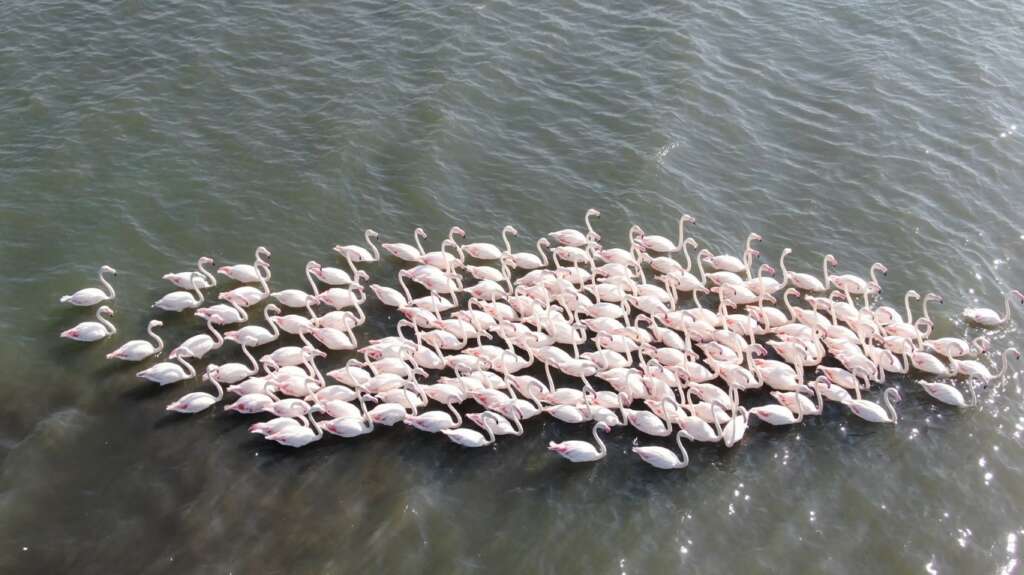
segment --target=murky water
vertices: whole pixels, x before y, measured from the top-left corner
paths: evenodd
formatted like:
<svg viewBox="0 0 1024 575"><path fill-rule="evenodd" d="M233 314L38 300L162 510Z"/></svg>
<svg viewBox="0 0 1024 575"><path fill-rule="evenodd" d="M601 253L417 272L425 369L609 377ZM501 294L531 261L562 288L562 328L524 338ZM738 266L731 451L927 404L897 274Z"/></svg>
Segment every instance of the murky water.
<svg viewBox="0 0 1024 575"><path fill-rule="evenodd" d="M792 246L791 269L819 269L822 253L838 255L842 269L862 273L874 260L890 264L885 296L894 304L909 287L944 294L938 334L965 334L957 311L977 300L998 308L1005 288L1024 285L1022 208L1024 71L1021 6L1011 2L919 2L807 6L806 2L620 3L251 2L9 2L0 6L0 366L0 572L154 573L539 572L1015 572L1024 513L1024 410L1017 378L984 392L982 408L961 412L941 407L906 382L899 427L866 425L834 407L794 429L755 427L739 448L693 447L691 467L679 473L655 472L628 452L633 433L611 433L609 458L594 465L571 465L544 450L549 439L588 438L588 429L538 420L528 422L526 436L472 452L410 429L392 429L353 441L330 439L298 451L269 445L245 432L251 419L212 411L190 418L166 417L164 408L183 388L158 389L133 377L136 368L103 360L111 344L82 345L59 340L56 334L89 314L55 304L60 295L91 283L102 262L118 267L116 321L126 339L142 334L153 301L168 289L158 276L186 269L203 253L223 263L249 261L258 243L273 249L275 286L300 286L306 260L335 261L330 246L357 241L370 226L392 241L409 241L414 226L425 226L435 247L452 223L489 242L506 222L521 230L522 247L546 231L580 223L585 207L601 208L600 232L624 242L630 223L671 236L680 211L699 218L692 234L714 249L736 252L749 230L761 232L768 261ZM186 315L168 319L164 334L174 343L201 326ZM379 335L397 318L376 304L364 334ZM397 268L389 261L368 269L391 282ZM996 334L997 348L1020 340L1013 331ZM348 356L335 353L324 367L341 365Z"/></svg>

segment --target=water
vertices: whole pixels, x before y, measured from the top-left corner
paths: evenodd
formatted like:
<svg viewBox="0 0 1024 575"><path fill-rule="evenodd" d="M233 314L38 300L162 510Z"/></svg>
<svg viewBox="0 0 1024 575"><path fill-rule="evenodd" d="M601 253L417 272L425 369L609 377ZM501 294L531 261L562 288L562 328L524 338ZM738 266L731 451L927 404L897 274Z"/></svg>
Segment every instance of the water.
<svg viewBox="0 0 1024 575"><path fill-rule="evenodd" d="M166 416L164 409L184 388L157 389L134 378L135 367L105 362L110 343L87 346L59 340L56 334L89 314L55 304L58 296L89 284L102 262L118 267L116 320L125 340L142 334L152 302L169 289L158 278L208 253L222 263L245 262L259 243L272 248L276 287L300 286L306 260L337 262L329 247L354 242L371 226L391 241L409 241L415 225L426 227L433 247L456 222L476 241L494 241L502 224L516 225L521 249L544 232L580 223L586 207L602 209L599 232L621 244L631 223L671 236L680 211L698 217L692 234L715 250L737 252L749 230L762 233L768 262L790 245L790 269L818 270L823 253L838 255L842 270L863 273L874 260L888 263L885 298L895 304L909 287L944 294L938 334L963 334L957 311L978 301L999 308L1003 290L1024 284L1020 214L1024 208L1020 89L1024 84L1020 6L1006 2L920 2L807 6L803 2L625 3L484 1L476 4L336 2L9 2L0 9L0 281L3 382L0 393L0 572L209 573L479 572L618 573L795 570L806 572L1014 572L1024 509L1021 391L1016 377L985 393L982 408L960 412L938 406L907 383L898 428L860 423L835 407L793 429L754 428L739 448L693 447L691 468L679 473L655 472L628 452L634 434L614 431L606 461L573 467L543 449L550 439L589 438L585 428L535 420L524 437L472 452L411 430L394 429L355 441L329 439L299 451L271 446L245 432L252 419L211 412L186 419ZM200 328L192 317L168 317L164 333L173 343ZM376 304L364 334L378 336L397 318ZM390 262L369 267L374 277L391 283L397 268ZM996 347L1019 340L1014 332L999 332Z"/></svg>

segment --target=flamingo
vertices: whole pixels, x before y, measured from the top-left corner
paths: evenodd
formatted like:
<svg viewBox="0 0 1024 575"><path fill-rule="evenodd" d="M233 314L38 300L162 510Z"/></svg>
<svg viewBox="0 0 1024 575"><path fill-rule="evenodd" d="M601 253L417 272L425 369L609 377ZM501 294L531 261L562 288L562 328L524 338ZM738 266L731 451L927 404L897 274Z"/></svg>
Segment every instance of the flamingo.
<svg viewBox="0 0 1024 575"><path fill-rule="evenodd" d="M196 279L196 286L201 289L207 289L217 285L217 280L209 271L204 268L204 265L209 265L214 263L214 259L206 256L198 258L196 271L190 271L165 274L161 277L177 287L186 290L192 288L192 282L193 274L197 272L202 276Z"/></svg>
<svg viewBox="0 0 1024 575"><path fill-rule="evenodd" d="M241 328L237 330L225 332L224 339L243 345L251 347L260 347L277 340L280 335L280 329L278 325L272 321L271 311L276 315L280 314L280 308L274 304L268 304L264 309L264 316L267 323L271 329L269 330L261 326L249 325Z"/></svg>
<svg viewBox="0 0 1024 575"><path fill-rule="evenodd" d="M232 384L237 383L259 372L257 361L251 354L247 346L241 346L243 353L250 362L251 367L244 364L235 362L218 365L219 364L209 364L207 367L207 372L212 380L215 380L225 384Z"/></svg>
<svg viewBox="0 0 1024 575"><path fill-rule="evenodd" d="M489 422L496 421L496 416L493 412L485 411L480 417L483 423L479 425L487 432L487 437L477 431L461 427L454 429L444 429L440 431L452 441L452 442L465 447L476 448L493 444L495 441L495 434Z"/></svg>
<svg viewBox="0 0 1024 575"><path fill-rule="evenodd" d="M1008 368L1008 359L1011 354L1015 355L1018 362L1021 358L1021 355L1016 348L1010 348L1004 351L1002 358L1002 366L999 372L993 375L987 367L979 362L974 360L962 360L952 359L950 362L951 371L957 374L969 377L977 377L987 382L1004 376Z"/></svg>
<svg viewBox="0 0 1024 575"><path fill-rule="evenodd" d="M827 290L830 284L829 275L829 266L836 266L838 263L835 257L830 254L826 255L822 265L823 281L810 274L787 271L784 263L785 257L794 251L790 248L785 248L780 258L780 269L782 270L784 282L790 283L800 290L814 292L822 292Z"/></svg>
<svg viewBox="0 0 1024 575"><path fill-rule="evenodd" d="M354 283L352 277L348 272L336 267L324 266L313 260L307 262L307 269L315 278L328 285L341 286L349 285Z"/></svg>
<svg viewBox="0 0 1024 575"><path fill-rule="evenodd" d="M574 463L597 461L605 457L608 450L598 434L598 430L606 433L610 432L611 428L608 424L598 421L594 426L592 432L597 447L587 442L574 440L556 443L557 442L550 442L547 449L554 452L568 460Z"/></svg>
<svg viewBox="0 0 1024 575"><path fill-rule="evenodd" d="M64 331L60 335L60 337L77 341L86 342L93 342L113 336L117 331L116 327L104 316L113 315L113 310L109 307L105 305L99 308L96 313L97 322L90 321L79 323L74 327Z"/></svg>
<svg viewBox="0 0 1024 575"><path fill-rule="evenodd" d="M151 307L160 309L165 311L180 312L185 309L198 307L204 302L204 297L198 286L198 281L201 276L194 271L192 275L193 283L192 288L197 296L193 296L189 291L176 291L168 293L155 302Z"/></svg>
<svg viewBox="0 0 1024 575"><path fill-rule="evenodd" d="M970 403L966 401L962 393L951 384L942 382L931 382L924 380L918 380L916 381L928 395L941 402L955 407L964 408L976 405L977 399L973 381L969 380L967 384L968 389L971 393L972 399Z"/></svg>
<svg viewBox="0 0 1024 575"><path fill-rule="evenodd" d="M239 300L232 298L227 300L228 304L217 304L196 310L195 316L212 321L216 324L223 325L239 323L248 321L248 314L240 304Z"/></svg>
<svg viewBox="0 0 1024 575"><path fill-rule="evenodd" d="M883 275L887 275L887 268L883 264L875 262L869 269L870 281L864 279L858 276L852 274L832 275L828 278L830 282L843 291L853 295L860 295L868 293L873 287L879 285L876 276L876 271L881 271Z"/></svg>
<svg viewBox="0 0 1024 575"><path fill-rule="evenodd" d="M380 257L379 250L372 240L378 238L379 234L371 229L367 229L364 234L364 239L371 249L372 253L362 246L356 245L336 245L333 249L347 260L353 276L357 273L354 263L371 262L379 261Z"/></svg>
<svg viewBox="0 0 1024 575"><path fill-rule="evenodd" d="M287 426L271 434L264 436L268 439L276 442L284 446L296 448L305 446L313 442L320 440L323 436L323 431L317 421L311 415L307 415L308 419L310 423L311 427L303 426Z"/></svg>
<svg viewBox="0 0 1024 575"><path fill-rule="evenodd" d="M359 394L358 398L360 415L356 417L349 416L339 417L326 421L323 425L324 429L334 435L346 438L352 438L371 433L374 431L374 421L369 415L366 408L365 402L367 398L363 394ZM376 399L371 396L369 399L376 402Z"/></svg>
<svg viewBox="0 0 1024 575"><path fill-rule="evenodd" d="M203 357L212 350L219 349L223 344L223 336L215 329L213 320L207 320L206 325L212 336L207 334L199 334L191 337L186 340L173 349L169 355L172 358L187 352L188 357L199 359Z"/></svg>
<svg viewBox="0 0 1024 575"><path fill-rule="evenodd" d="M592 217L600 217L601 213L595 209L591 208L587 210L584 218L587 229L586 235L574 229L563 229L547 234L564 246L581 247L588 245L591 239L600 241L600 237L593 229L590 219Z"/></svg>
<svg viewBox="0 0 1024 575"><path fill-rule="evenodd" d="M103 265L98 272L100 282L105 289L95 288L84 288L69 295L62 296L59 303L69 303L76 306L87 307L94 305L101 302L114 299L116 295L114 289L103 275L108 273L114 275L118 274L115 269L107 265Z"/></svg>
<svg viewBox="0 0 1024 575"><path fill-rule="evenodd" d="M415 246L404 243L382 243L380 247L387 251L394 256L402 260L410 262L419 262L421 258L425 253L419 238L426 238L427 235L423 228L417 227L414 231L414 236Z"/></svg>
<svg viewBox="0 0 1024 575"><path fill-rule="evenodd" d="M896 424L898 421L898 415L892 403L902 401L901 393L894 387L886 388L883 393L883 400L884 408L876 403L861 398L860 387L856 386L856 399L850 401L846 403L851 412L868 422L879 423L891 423ZM866 376L865 371L861 374Z"/></svg>
<svg viewBox="0 0 1024 575"><path fill-rule="evenodd" d="M244 285L218 294L218 298L235 304L241 307L249 307L258 304L267 298L271 293L266 278L261 275L257 275L257 281L261 284L259 288L248 285Z"/></svg>
<svg viewBox="0 0 1024 575"><path fill-rule="evenodd" d="M147 330L148 334L157 342L156 346L146 340L132 340L127 342L111 353L107 354L107 359L118 359L126 361L138 362L151 356L160 354L164 348L164 341L154 332L155 328L163 326L163 322L156 320L152 320L148 323Z"/></svg>
<svg viewBox="0 0 1024 575"><path fill-rule="evenodd" d="M203 392L193 392L185 395L170 404L166 408L167 411L173 411L186 414L192 414L197 413L206 409L223 399L224 394L224 390L221 384L216 380L211 378L205 373L202 380L211 382L217 390L216 396Z"/></svg>
<svg viewBox="0 0 1024 575"><path fill-rule="evenodd" d="M511 254L511 248L508 236L509 232L518 235L518 233L513 226L507 225L502 229L502 235L507 249L503 252L499 247L493 244L481 242L462 245L462 250L474 258L481 260L500 260L504 255Z"/></svg>
<svg viewBox="0 0 1024 575"><path fill-rule="evenodd" d="M550 241L546 238L541 237L536 243L536 247L537 255L529 252L521 252L509 254L503 257L503 262L516 269L533 270L545 268L550 264L545 250L550 247Z"/></svg>
<svg viewBox="0 0 1024 575"><path fill-rule="evenodd" d="M453 429L462 426L462 416L455 408L453 404L446 404L453 416L440 410L430 411L413 415L407 415L404 420L405 423L421 431L432 433L436 433L444 429Z"/></svg>
<svg viewBox="0 0 1024 575"><path fill-rule="evenodd" d="M665 470L676 469L683 469L689 465L689 458L686 450L682 443L682 439L685 433L681 428L676 434L676 443L682 457L681 459L672 451L663 447L657 446L633 446L632 451L638 455L642 460L656 468Z"/></svg>
<svg viewBox="0 0 1024 575"><path fill-rule="evenodd" d="M249 432L265 436L273 434L290 426L308 425L305 418L300 419L285 417L279 417L263 422L253 423L249 428Z"/></svg>
<svg viewBox="0 0 1024 575"><path fill-rule="evenodd" d="M685 214L678 219L678 242L674 243L664 236L652 235L647 235L637 228L639 233L634 242L646 250L656 252L669 253L682 251L685 239L684 232L684 223L694 223L697 221L692 216Z"/></svg>
<svg viewBox="0 0 1024 575"><path fill-rule="evenodd" d="M1005 297L1004 314L1001 316L994 310L987 308L968 308L964 310L962 314L965 319L985 327L997 327L1007 322L1009 318L1011 297L1015 297L1019 300L1021 304L1024 304L1024 294L1017 290L1011 290Z"/></svg>
<svg viewBox="0 0 1024 575"><path fill-rule="evenodd" d="M224 275L240 283L252 283L269 280L271 276L269 261L263 259L264 257L269 258L272 254L267 248L260 246L255 249L255 261L253 265L245 264L238 264L230 266L225 266L218 269L217 273Z"/></svg>
<svg viewBox="0 0 1024 575"><path fill-rule="evenodd" d="M155 365L145 370L138 372L136 376L149 381L156 383L161 386L167 385L195 377L197 371L187 362L182 354L174 358L178 363L172 361L162 362Z"/></svg>

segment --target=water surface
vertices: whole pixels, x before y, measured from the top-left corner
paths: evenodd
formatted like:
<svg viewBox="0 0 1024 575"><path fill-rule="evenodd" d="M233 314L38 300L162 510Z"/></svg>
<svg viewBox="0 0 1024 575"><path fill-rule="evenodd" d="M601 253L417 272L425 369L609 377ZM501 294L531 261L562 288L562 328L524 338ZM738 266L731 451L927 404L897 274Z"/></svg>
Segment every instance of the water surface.
<svg viewBox="0 0 1024 575"><path fill-rule="evenodd" d="M209 254L222 263L248 261L259 243L273 249L275 287L299 287L307 259L335 262L330 246L357 241L366 227L393 241L409 241L414 226L426 227L433 247L456 222L475 240L494 241L503 224L516 225L524 249L542 233L580 223L587 206L602 209L599 232L622 243L631 222L670 236L681 211L699 219L692 233L712 250L737 252L748 231L761 232L768 262L789 245L791 268L816 271L825 252L838 256L842 270L863 273L874 260L889 264L885 298L895 304L907 288L943 294L939 334L967 334L956 313L976 301L997 307L1006 288L1024 285L1021 162L1022 8L1011 2L808 3L803 2L623 3L424 2L13 2L0 6L0 315L0 571L12 573L207 573L486 572L601 573L798 571L803 572L1015 572L1024 511L1021 389L1016 378L983 393L982 408L960 412L938 406L907 382L897 428L856 422L836 407L792 430L754 429L739 448L694 447L690 469L677 473L656 472L628 453L633 433L613 432L606 461L573 467L545 450L547 441L589 437L585 428L531 420L525 437L473 452L411 430L393 429L355 441L329 439L299 451L271 446L245 432L252 419L212 411L191 418L167 417L163 408L185 388L156 389L132 376L137 369L103 360L112 344L82 345L58 340L57 334L89 313L56 305L58 296L89 284L100 263L118 267L116 321L126 340L142 334L153 301L169 289L158 277ZM175 343L200 327L185 315L168 319L164 333ZM376 304L364 334L380 336L397 318ZM389 261L369 268L374 277L391 283L397 267ZM1020 340L1016 334L999 332L997 348ZM347 356L336 353L323 367L341 365ZM240 357L227 347L215 361Z"/></svg>

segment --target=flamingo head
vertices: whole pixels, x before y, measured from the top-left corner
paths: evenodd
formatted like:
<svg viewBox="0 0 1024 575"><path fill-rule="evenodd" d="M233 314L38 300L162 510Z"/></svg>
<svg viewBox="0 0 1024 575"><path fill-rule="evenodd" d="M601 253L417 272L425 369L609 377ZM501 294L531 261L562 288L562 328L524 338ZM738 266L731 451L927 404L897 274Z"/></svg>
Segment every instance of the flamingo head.
<svg viewBox="0 0 1024 575"><path fill-rule="evenodd" d="M1024 304L1024 293L1018 290L1014 289L1013 291L1012 289L1012 294L1016 296L1020 301L1023 306Z"/></svg>
<svg viewBox="0 0 1024 575"><path fill-rule="evenodd" d="M103 273L108 273L116 275L117 271L112 267L108 265L104 265L99 269Z"/></svg>
<svg viewBox="0 0 1024 575"><path fill-rule="evenodd" d="M838 266L838 261L832 254L828 254L826 257L826 261L830 266L834 267Z"/></svg>

